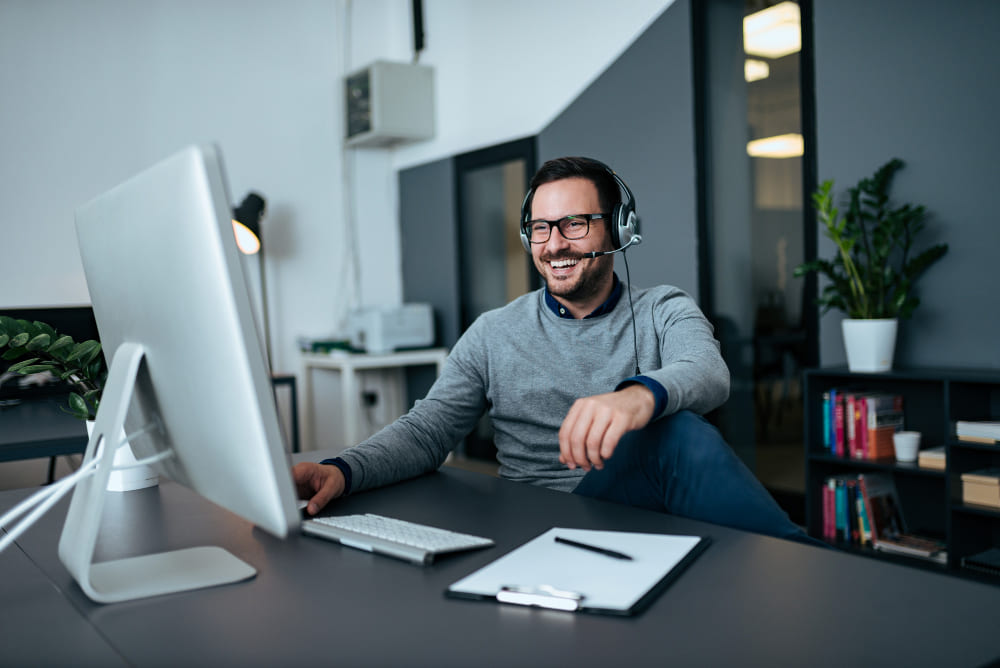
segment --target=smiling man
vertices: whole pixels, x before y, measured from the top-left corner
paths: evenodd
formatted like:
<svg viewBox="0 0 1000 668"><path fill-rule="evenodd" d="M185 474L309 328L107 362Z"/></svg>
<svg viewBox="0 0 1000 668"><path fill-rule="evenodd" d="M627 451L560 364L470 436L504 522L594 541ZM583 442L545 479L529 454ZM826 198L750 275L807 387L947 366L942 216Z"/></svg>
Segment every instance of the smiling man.
<svg viewBox="0 0 1000 668"><path fill-rule="evenodd" d="M622 180L601 162L586 158L561 158L546 162L533 178L522 209L521 238L546 286L478 317L455 345L437 382L410 412L362 443L321 464L303 463L292 468L301 498L308 499L307 513L315 514L333 498L434 471L487 412L493 424L501 477L805 542L812 542L785 514L702 415L728 398L729 375L710 325L692 299L680 289L666 285L644 289L623 286L614 271L614 255L637 242L634 196Z"/></svg>

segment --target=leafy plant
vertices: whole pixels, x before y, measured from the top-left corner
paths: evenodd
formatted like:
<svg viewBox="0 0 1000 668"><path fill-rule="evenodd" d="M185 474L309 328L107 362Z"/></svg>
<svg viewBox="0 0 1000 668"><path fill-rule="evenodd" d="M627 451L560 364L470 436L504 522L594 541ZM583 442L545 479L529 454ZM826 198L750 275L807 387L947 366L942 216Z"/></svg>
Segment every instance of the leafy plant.
<svg viewBox="0 0 1000 668"><path fill-rule="evenodd" d="M0 357L6 361L20 360L9 367L9 371L25 375L48 371L69 384L72 389L68 399L68 412L81 419L94 419L107 377L107 367L98 341L90 340L77 343L69 336L60 334L48 324L0 316L0 350L5 350Z"/></svg>
<svg viewBox="0 0 1000 668"><path fill-rule="evenodd" d="M925 206L907 204L894 208L889 203L889 190L893 176L904 165L900 159L894 158L877 170L872 177L863 179L848 191L847 211L842 217L833 202L833 180L828 180L822 183L812 197L824 234L837 245L837 253L832 260L815 259L795 267L794 275L798 277L816 271L830 280L817 300L824 313L832 308L841 309L851 318L863 319L886 318L909 318L921 301L912 291L914 281L947 252L948 244L937 244L913 256L913 239L924 228Z"/></svg>

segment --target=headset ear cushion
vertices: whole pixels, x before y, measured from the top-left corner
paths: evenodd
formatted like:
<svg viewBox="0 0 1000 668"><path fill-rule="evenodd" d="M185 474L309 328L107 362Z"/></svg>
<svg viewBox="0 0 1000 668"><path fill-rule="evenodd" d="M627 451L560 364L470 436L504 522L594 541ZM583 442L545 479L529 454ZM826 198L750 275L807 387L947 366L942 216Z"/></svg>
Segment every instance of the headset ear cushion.
<svg viewBox="0 0 1000 668"><path fill-rule="evenodd" d="M617 234L618 238L617 242L619 248L626 247L636 234L638 221L634 210L625 211L623 206L623 217L622 224L617 229Z"/></svg>
<svg viewBox="0 0 1000 668"><path fill-rule="evenodd" d="M523 246L525 250L529 253L531 252L531 248L529 238L527 234L525 225L522 222L520 229L520 239Z"/></svg>
<svg viewBox="0 0 1000 668"><path fill-rule="evenodd" d="M611 239L613 248L617 248L621 247L620 236L620 232L623 222L622 218L625 212L624 207L621 203L615 205L612 211L610 222L611 231Z"/></svg>

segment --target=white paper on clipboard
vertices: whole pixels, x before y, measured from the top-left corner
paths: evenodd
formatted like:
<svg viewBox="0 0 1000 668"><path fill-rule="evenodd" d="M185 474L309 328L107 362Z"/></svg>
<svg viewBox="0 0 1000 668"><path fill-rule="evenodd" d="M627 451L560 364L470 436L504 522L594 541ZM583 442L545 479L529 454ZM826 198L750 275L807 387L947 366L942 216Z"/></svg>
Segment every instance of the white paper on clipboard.
<svg viewBox="0 0 1000 668"><path fill-rule="evenodd" d="M490 599L567 610L602 612L612 614L633 614L649 593L658 592L660 586L690 562L707 544L707 538L696 536L559 528L553 528L451 585L445 594L460 598ZM632 560L621 559L557 542L556 536L628 555Z"/></svg>

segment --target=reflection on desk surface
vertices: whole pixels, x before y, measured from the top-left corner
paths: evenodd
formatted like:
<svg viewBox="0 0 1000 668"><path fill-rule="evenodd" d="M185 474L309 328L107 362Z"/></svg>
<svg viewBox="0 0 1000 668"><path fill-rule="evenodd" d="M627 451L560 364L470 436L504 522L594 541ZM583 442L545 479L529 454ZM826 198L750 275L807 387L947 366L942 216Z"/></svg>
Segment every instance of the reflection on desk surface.
<svg viewBox="0 0 1000 668"><path fill-rule="evenodd" d="M24 400L17 404L0 408L0 460L51 456L85 451L87 440L86 424L65 411L66 399L63 395L54 397ZM8 456L34 446L40 449L36 454Z"/></svg>

